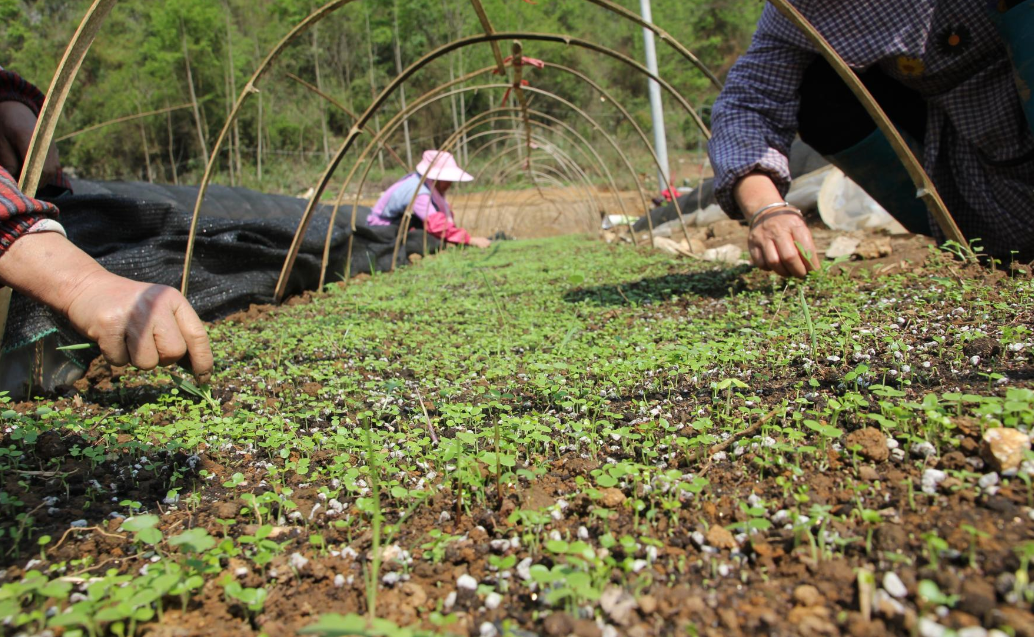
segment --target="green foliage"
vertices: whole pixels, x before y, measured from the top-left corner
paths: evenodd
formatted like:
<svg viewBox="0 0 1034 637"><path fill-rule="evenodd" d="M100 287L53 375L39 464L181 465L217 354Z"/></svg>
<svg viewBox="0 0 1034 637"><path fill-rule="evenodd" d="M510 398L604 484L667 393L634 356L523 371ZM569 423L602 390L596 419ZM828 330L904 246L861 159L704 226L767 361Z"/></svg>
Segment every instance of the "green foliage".
<svg viewBox="0 0 1034 637"><path fill-rule="evenodd" d="M368 107L374 94L396 76L394 16L397 10L400 51L403 67L450 40L481 33L481 26L469 4L420 0L367 0L346 5L303 36L282 55L262 83L263 121L259 123L256 96L241 114L238 134L243 174L231 176L225 161L220 167L219 180L296 193L309 185L325 161L322 117L326 117L329 147L335 148L348 132L353 120L285 77L291 72L315 84L318 63L322 89L357 113ZM116 4L78 77L57 136L120 117L188 102L187 61L201 108L201 126L210 148L236 96L260 60L291 27L323 3L315 0L172 0L124 0ZM145 148L156 181L196 180L204 162L193 111L186 109L81 135L59 144L64 164L91 178L147 179ZM2 64L45 89L62 53L91 0L56 2L0 0L0 36L6 45ZM654 0L654 21L683 42L720 75L746 47L761 5L697 0ZM528 3L505 0L485 0L484 5L498 31L516 30L568 34L605 44L636 59L644 59L641 29L580 0ZM644 79L617 62L580 48L526 41L525 54L581 70L612 92L645 128L650 121ZM524 77L582 107L608 127L616 130L621 116L586 85L560 72L528 68ZM427 67L405 85L411 99L461 73L494 65L489 45L465 48ZM672 49L658 43L660 74L696 105L709 105L717 93L701 74ZM410 121L416 144L432 148L450 133L453 105L447 99L425 110ZM687 114L668 99L667 121L672 148L700 149L702 140ZM550 100L540 99L534 107L571 123L588 135L593 131ZM489 108L487 91L465 94L462 104L468 118ZM256 156L260 134L266 151L263 181L258 181ZM638 170L654 172L644 148L639 149ZM384 116L396 113L401 104L394 98L385 107ZM618 133L631 140L632 129L626 125ZM638 3L625 0L621 3L638 12ZM498 105L503 92L491 96ZM392 143L401 146L401 133Z"/></svg>

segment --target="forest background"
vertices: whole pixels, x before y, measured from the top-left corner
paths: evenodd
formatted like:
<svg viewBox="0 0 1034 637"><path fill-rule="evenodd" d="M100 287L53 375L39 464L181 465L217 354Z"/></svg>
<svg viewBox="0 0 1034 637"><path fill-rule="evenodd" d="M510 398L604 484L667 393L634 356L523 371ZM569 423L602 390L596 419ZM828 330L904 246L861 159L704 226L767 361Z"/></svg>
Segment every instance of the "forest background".
<svg viewBox="0 0 1034 637"><path fill-rule="evenodd" d="M206 157L238 93L261 59L290 28L322 3L311 0L121 0L114 8L81 70L58 130L58 138L116 118L169 108L176 109L78 134L58 142L63 164L80 177L197 184ZM352 125L352 119L289 77L290 73L317 87L355 112L362 112L391 79L425 53L456 38L482 33L480 23L467 0L366 0L345 5L289 47L244 109L224 151L215 182L295 195L310 187ZM45 89L63 52L91 0L0 0L0 38L6 46L0 64ZM652 0L654 22L676 37L721 77L745 49L763 4L755 0ZM483 0L497 31L516 30L567 34L603 43L640 61L644 59L642 29L582 0ZM569 66L590 76L623 103L649 136L650 118L646 79L613 60L575 47L527 41L525 55ZM555 71L529 69L524 77L581 107L619 139L647 187L655 187L656 173L648 152L616 110L587 85ZM404 159L417 158L422 149L435 147L468 118L499 104L504 91L492 89L464 94L422 110L410 120L410 153L401 130L389 142ZM696 180L703 169L704 143L689 116L666 96L666 122L672 169L679 182ZM494 63L488 44L462 49L431 64L404 85L409 100L453 78ZM717 92L698 71L668 47L658 41L660 75L670 82L706 117ZM587 137L594 137L592 128L549 100L536 98L535 107L570 123ZM384 155L372 173L369 189L375 192L398 175L399 169ZM371 127L376 129L402 106L401 92L387 103ZM617 159L596 135L598 152L614 165ZM628 172L614 171L621 187L633 188ZM617 0L638 13L637 0ZM473 170L491 153L484 153L468 168ZM459 150L461 161L474 145ZM509 55L509 42L501 42L504 55Z"/></svg>

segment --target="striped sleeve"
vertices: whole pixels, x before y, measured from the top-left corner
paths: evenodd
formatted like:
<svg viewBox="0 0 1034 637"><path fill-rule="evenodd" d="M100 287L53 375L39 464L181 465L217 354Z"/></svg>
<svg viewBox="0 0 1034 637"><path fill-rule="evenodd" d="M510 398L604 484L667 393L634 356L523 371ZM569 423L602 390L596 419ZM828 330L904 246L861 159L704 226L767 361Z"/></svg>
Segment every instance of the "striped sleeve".
<svg viewBox="0 0 1034 637"><path fill-rule="evenodd" d="M0 69L0 101L16 101L26 105L38 116L44 102L44 94L36 87L25 80L18 74L10 71Z"/></svg>
<svg viewBox="0 0 1034 637"><path fill-rule="evenodd" d="M0 257L6 252L14 241L29 232L32 227L45 219L58 217L58 209L53 204L28 197L21 192L9 172L0 167Z"/></svg>

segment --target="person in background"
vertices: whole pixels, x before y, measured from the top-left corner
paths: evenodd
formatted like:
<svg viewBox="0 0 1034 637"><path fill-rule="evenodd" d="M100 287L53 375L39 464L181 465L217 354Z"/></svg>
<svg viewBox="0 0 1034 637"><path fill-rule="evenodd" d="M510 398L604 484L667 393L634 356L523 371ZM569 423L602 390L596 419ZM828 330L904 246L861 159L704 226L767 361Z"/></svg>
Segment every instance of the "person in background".
<svg viewBox="0 0 1034 637"><path fill-rule="evenodd" d="M78 332L97 343L106 359L113 365L131 365L144 369L177 363L187 357L198 382L207 382L213 367L213 358L205 327L186 299L174 288L130 280L109 272L67 239L64 229L57 220L59 212L55 204L25 196L16 185L44 98L39 90L14 73L0 68L0 282L64 315ZM49 149L42 182L49 191L71 190L60 169L56 149Z"/></svg>
<svg viewBox="0 0 1034 637"><path fill-rule="evenodd" d="M470 182L474 178L460 168L452 154L435 150L426 150L413 173L406 175L386 190L380 197L367 217L368 226L383 226L400 225L406 209L413 200L411 225L413 229L423 228L428 234L448 243L487 248L492 243L488 238L471 236L467 231L456 226L452 210L445 198L445 194L454 182ZM427 177L417 193L417 188L423 176ZM413 193L417 194L414 202Z"/></svg>
<svg viewBox="0 0 1034 637"><path fill-rule="evenodd" d="M921 160L965 237L1002 262L1034 259L1034 46L1034 0L938 0L851 2L836 0L795 0L794 5L811 21L861 78ZM713 136L709 144L718 201L730 215L741 210L750 223L748 246L754 264L783 276L803 276L816 267L814 242L800 211L783 201L790 182L787 157L796 134L842 170L911 231L944 240L884 135L803 33L770 4L765 6L750 48L731 69L724 88L712 110Z"/></svg>

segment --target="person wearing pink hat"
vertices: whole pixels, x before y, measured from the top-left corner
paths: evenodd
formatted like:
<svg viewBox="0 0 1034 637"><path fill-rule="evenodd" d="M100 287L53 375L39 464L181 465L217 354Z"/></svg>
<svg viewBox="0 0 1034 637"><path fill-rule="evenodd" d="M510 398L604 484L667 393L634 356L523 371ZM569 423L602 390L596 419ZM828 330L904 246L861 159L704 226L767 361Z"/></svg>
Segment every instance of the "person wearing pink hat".
<svg viewBox="0 0 1034 637"><path fill-rule="evenodd" d="M412 210L413 220L411 224L413 229L423 228L429 234L445 242L487 248L491 243L489 239L482 237L473 237L465 230L455 225L453 213L445 198L445 194L453 182L466 182L474 180L472 176L460 168L452 154L435 150L426 150L413 173L407 175L388 188L380 197L367 218L367 226L399 226L409 202L414 201ZM424 183L420 184L422 176L426 176Z"/></svg>

